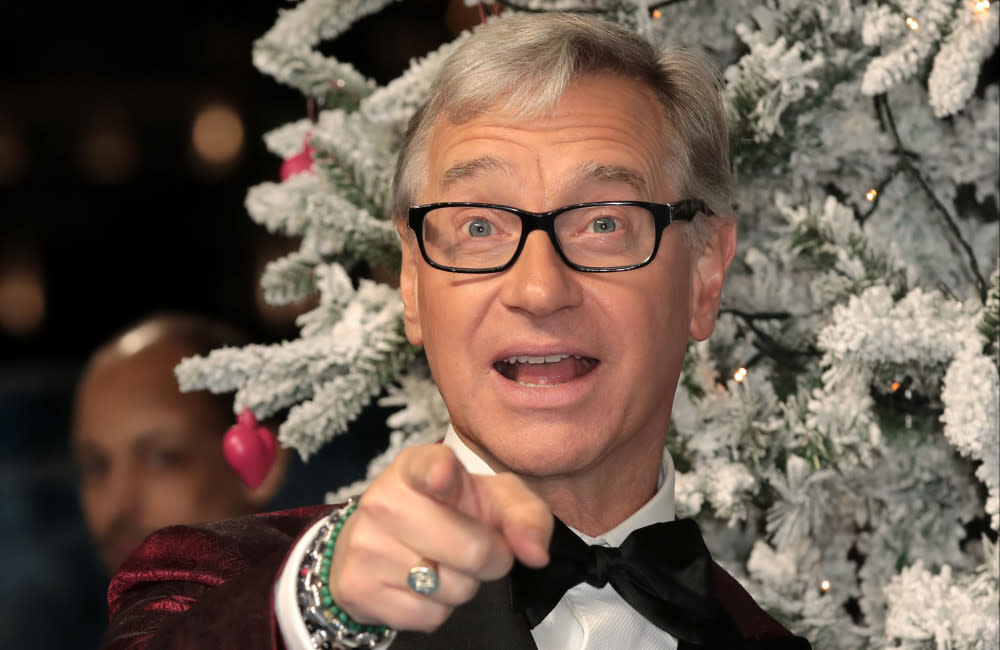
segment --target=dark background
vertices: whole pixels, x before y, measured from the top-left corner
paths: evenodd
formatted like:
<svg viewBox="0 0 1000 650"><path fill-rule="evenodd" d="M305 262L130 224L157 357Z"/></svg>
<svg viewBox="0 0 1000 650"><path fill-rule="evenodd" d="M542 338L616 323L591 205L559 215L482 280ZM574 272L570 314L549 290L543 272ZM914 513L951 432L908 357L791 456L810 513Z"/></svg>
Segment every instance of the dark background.
<svg viewBox="0 0 1000 650"><path fill-rule="evenodd" d="M0 13L0 257L0 278L11 266L32 269L43 285L45 306L42 321L24 331L14 331L0 318L0 359L5 365L61 364L83 356L110 333L152 309L191 309L236 320L264 338L294 335L294 329L269 326L260 317L254 302L255 266L261 251L275 246L247 216L242 203L250 185L279 178L280 160L265 150L261 138L266 131L307 115L304 97L256 70L251 64L251 44L274 24L278 9L293 5L276 1L143 3L115 0L99 3L4 3ZM357 23L350 31L322 48L383 84L398 75L410 59L452 38L446 25L448 0L405 0ZM244 121L245 145L235 164L225 169L207 170L192 154L190 131L196 112L209 102L232 104ZM126 138L132 153L115 178L104 178L85 159L89 139L110 130ZM0 280L0 306L7 295Z"/></svg>
<svg viewBox="0 0 1000 650"><path fill-rule="evenodd" d="M252 67L252 43L272 26L279 10L293 4L253 1L55 3L42 1L3 4L0 10L0 648L95 648L103 625L105 577L97 563L77 511L73 469L65 447L73 385L87 354L112 335L154 310L191 311L228 320L249 331L256 342L271 342L295 336L294 310L267 310L258 304L256 284L263 263L287 251L295 243L267 233L248 218L242 203L250 185L279 178L281 161L265 150L261 137L266 131L307 115L305 98ZM436 48L475 18L456 0L403 0L360 22L323 48L382 84L399 75L411 58ZM319 462L295 468L303 477L282 505L321 500L323 490L362 476L367 456L384 445L383 414L371 412ZM200 109L210 102L225 102L239 113L245 131L242 151L230 165L200 165L191 145L192 122Z"/></svg>

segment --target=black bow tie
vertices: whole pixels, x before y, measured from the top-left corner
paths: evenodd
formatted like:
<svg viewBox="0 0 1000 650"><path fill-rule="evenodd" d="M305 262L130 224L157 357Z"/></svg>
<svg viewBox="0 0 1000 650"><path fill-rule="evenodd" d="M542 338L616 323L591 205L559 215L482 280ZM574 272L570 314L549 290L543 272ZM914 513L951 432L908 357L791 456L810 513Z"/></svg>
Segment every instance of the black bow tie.
<svg viewBox="0 0 1000 650"><path fill-rule="evenodd" d="M703 646L716 646L725 639L739 638L735 628L712 594L710 584L711 560L696 523L689 519L656 524L633 531L619 548L589 546L557 519L550 545L550 563L537 571L517 563L510 576L513 605L524 612L532 629L542 621L570 588L585 581L598 589L609 584L638 612L652 623L680 640Z"/></svg>

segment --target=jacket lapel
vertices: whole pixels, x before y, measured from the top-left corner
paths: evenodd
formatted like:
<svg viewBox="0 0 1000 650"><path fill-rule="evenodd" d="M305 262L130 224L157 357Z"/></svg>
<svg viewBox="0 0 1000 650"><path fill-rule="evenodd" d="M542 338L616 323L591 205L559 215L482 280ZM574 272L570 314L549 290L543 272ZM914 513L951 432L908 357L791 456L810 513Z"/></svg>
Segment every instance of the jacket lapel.
<svg viewBox="0 0 1000 650"><path fill-rule="evenodd" d="M511 605L508 577L499 580L482 584L475 597L455 610L449 618L436 630L429 634L405 631L400 632L390 646L392 650L426 650L446 648L450 650L537 650L523 614L514 610Z"/></svg>

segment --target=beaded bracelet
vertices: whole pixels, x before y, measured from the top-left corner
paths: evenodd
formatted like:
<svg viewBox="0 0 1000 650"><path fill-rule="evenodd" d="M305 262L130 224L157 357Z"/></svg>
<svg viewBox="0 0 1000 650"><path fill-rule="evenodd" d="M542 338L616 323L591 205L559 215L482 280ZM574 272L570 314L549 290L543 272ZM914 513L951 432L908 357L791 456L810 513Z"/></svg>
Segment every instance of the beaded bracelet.
<svg viewBox="0 0 1000 650"><path fill-rule="evenodd" d="M298 603L303 620L310 635L313 648L317 650L340 650L360 648L371 650L386 648L395 636L397 631L384 626L363 625L356 622L344 611L334 603L329 588L329 575L335 543L345 520L358 506L358 498L351 498L344 505L330 513L325 522L321 525L300 566L297 588Z"/></svg>

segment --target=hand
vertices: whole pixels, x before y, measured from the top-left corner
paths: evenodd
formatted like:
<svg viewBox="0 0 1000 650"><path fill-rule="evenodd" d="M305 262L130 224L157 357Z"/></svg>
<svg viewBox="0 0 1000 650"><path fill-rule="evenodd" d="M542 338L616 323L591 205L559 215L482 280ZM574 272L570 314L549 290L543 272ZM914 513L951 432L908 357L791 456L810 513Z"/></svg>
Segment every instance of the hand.
<svg viewBox="0 0 1000 650"><path fill-rule="evenodd" d="M553 527L552 515L546 504L512 473L489 476L468 474L451 450L439 444L406 448L363 494L356 511L348 518L337 540L330 571L330 588L334 601L358 623L387 625L397 629L431 632L444 622L456 607L473 598L481 582L500 578L510 571L515 557L528 566L539 567L548 563L548 545ZM409 570L423 558L438 561L439 588L430 596L416 594L407 584Z"/></svg>

